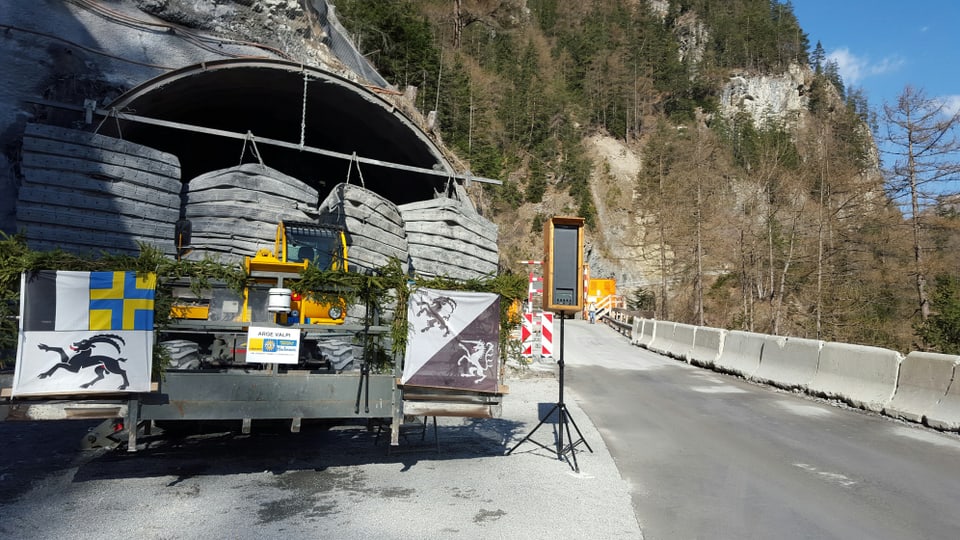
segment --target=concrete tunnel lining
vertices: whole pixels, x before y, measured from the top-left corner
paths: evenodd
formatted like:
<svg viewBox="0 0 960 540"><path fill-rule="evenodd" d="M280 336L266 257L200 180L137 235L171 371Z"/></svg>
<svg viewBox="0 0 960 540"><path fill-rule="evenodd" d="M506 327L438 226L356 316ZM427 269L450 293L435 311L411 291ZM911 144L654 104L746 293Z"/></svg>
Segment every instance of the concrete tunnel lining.
<svg viewBox="0 0 960 540"><path fill-rule="evenodd" d="M364 86L319 69L279 60L242 59L210 62L177 70L150 80L118 97L109 107L145 117L264 137L299 144L303 133L306 146L453 174L453 169L429 137L393 105ZM264 144L256 145L265 165L307 182L324 196L335 184L346 181L350 170L350 183L365 186L398 205L430 198L448 182L444 177L367 164L351 164L343 159ZM219 136L128 121L121 119L104 121L99 133L136 142L176 155L181 160L183 182L210 171L238 165L245 151L243 162L256 162L249 143ZM304 73L308 77L305 122L303 112Z"/></svg>

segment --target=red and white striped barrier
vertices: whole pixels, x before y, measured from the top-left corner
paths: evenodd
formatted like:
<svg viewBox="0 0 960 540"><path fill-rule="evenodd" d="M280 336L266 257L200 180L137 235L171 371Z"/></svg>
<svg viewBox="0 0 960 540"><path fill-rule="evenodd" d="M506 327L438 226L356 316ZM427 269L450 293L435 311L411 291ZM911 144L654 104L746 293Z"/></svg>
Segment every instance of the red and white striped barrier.
<svg viewBox="0 0 960 540"><path fill-rule="evenodd" d="M581 315L582 318L588 318L588 307L590 303L589 296L589 292L590 272L589 265L585 264L583 267L583 298L582 296L583 304L583 309Z"/></svg>
<svg viewBox="0 0 960 540"><path fill-rule="evenodd" d="M542 282L542 277L534 277L531 273L530 280L528 290L528 303L527 305L529 309L532 309L533 303L533 298L535 294L543 294L542 286L538 289L534 287L534 282Z"/></svg>
<svg viewBox="0 0 960 540"><path fill-rule="evenodd" d="M528 297L527 310L533 311L533 298L535 294L542 294L542 284L540 289L534 287L534 283L543 281L543 277L538 277L534 275L534 265L541 265L542 261L531 260L527 261L518 261L522 264L526 264L530 266L528 274L529 274Z"/></svg>
<svg viewBox="0 0 960 540"><path fill-rule="evenodd" d="M552 357L553 345L553 322L554 314L552 313L545 312L541 314L541 357Z"/></svg>
<svg viewBox="0 0 960 540"><path fill-rule="evenodd" d="M523 313L523 316L521 330L521 356L526 357L532 356L533 332L533 313Z"/></svg>

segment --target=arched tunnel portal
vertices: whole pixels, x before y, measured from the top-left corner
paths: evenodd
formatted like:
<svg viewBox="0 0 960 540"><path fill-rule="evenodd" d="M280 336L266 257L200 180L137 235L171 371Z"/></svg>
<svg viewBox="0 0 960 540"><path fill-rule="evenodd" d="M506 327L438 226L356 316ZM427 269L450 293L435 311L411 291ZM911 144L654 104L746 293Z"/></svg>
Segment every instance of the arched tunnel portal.
<svg viewBox="0 0 960 540"><path fill-rule="evenodd" d="M240 59L210 62L177 70L146 82L120 96L110 107L136 116L204 128L200 131L126 120L120 115L105 121L99 132L146 145L175 155L180 159L183 182L204 173L256 161L251 142L205 132L213 129L245 134L328 151L324 154L260 142L256 147L264 164L307 183L319 191L322 197L337 183L348 181L364 186L397 204L432 198L435 191L442 190L453 170L436 145L392 104L364 86L316 68L278 60ZM360 162L328 154L332 152L442 173L438 175Z"/></svg>

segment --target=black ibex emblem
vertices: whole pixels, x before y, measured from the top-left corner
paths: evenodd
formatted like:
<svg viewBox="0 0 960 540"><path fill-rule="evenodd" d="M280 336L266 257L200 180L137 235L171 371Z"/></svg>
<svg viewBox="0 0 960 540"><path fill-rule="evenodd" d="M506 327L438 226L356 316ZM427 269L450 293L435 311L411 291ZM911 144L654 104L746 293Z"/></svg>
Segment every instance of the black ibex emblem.
<svg viewBox="0 0 960 540"><path fill-rule="evenodd" d="M125 362L126 358L115 358L108 356L93 356L93 347L100 342L112 345L120 354L121 346L126 344L121 336L110 334L99 334L74 343L69 348L75 353L70 357L61 347L52 347L42 343L37 346L44 351L52 351L59 354L61 360L48 370L40 374L39 378L44 379L50 376L59 369L64 369L73 373L78 373L83 368L94 367L96 378L82 385L81 388L87 388L104 379L106 373L120 375L123 379L123 384L117 389L122 390L127 389L129 382L125 370L120 367L120 362Z"/></svg>

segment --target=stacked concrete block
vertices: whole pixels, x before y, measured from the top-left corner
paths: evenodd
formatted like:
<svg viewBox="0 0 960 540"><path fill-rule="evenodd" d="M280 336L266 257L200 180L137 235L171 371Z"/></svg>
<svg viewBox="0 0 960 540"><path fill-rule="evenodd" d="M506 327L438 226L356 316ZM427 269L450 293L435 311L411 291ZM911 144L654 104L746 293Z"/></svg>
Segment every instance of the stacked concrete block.
<svg viewBox="0 0 960 540"><path fill-rule="evenodd" d="M209 172L192 179L188 184L184 209L185 217L190 220L192 227L192 251L187 258L199 259L205 256L212 256L226 263L240 263L248 256L253 257L260 248L274 250L277 228L279 221L316 222L318 192L302 181L260 164L245 164L238 166Z"/></svg>
<svg viewBox="0 0 960 540"><path fill-rule="evenodd" d="M378 194L360 186L344 183L335 186L319 206L320 218L322 222L340 226L346 230L350 270L362 272L378 269L384 266L393 258L399 260L404 271L408 270L408 245L403 220L396 205Z"/></svg>
<svg viewBox="0 0 960 540"><path fill-rule="evenodd" d="M362 347L356 346L349 341L336 339L324 339L317 342L317 348L321 355L329 364L331 368L339 372L350 367L355 360L362 357L363 351Z"/></svg>
<svg viewBox="0 0 960 540"><path fill-rule="evenodd" d="M161 346L166 349L170 356L170 362L166 369L196 369L201 367L201 357L199 345L192 341L180 339L181 340L169 340L160 342Z"/></svg>
<svg viewBox="0 0 960 540"><path fill-rule="evenodd" d="M25 233L28 246L37 250L61 249L76 253L99 253L103 251L131 255L140 254L139 243L150 244L169 256L175 253L175 227L180 215L180 163L176 156L134 143L101 135L48 125L28 124L24 132L21 169L23 175L16 205L17 228Z"/></svg>
<svg viewBox="0 0 960 540"><path fill-rule="evenodd" d="M496 274L498 266L497 226L476 212L464 192L455 197L439 196L434 199L405 204L398 207L404 223L411 267L414 273L428 277L443 276L459 279L470 279L488 277Z"/></svg>

